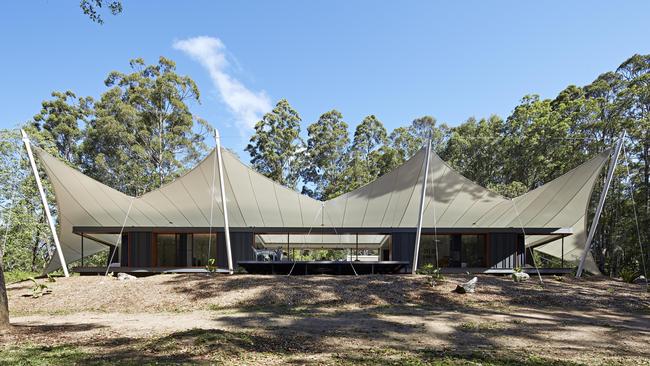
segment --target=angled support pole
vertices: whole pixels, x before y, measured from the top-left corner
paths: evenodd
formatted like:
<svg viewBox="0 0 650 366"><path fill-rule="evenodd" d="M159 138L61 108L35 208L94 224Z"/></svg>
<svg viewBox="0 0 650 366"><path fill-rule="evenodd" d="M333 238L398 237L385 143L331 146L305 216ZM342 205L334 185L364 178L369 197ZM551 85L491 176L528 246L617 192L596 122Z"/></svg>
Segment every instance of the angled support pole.
<svg viewBox="0 0 650 366"><path fill-rule="evenodd" d="M37 185L43 206L53 238L58 256L64 273L65 277L69 277L69 274L66 261L60 244L54 221L51 214L47 200L32 152L31 148L30 141L25 131L21 128L22 140L26 149L30 163Z"/></svg>
<svg viewBox="0 0 650 366"><path fill-rule="evenodd" d="M418 222L415 241L414 245L414 249L412 269L412 274L416 273L418 265L418 258L421 235L422 224L423 220L425 197L426 199L426 193L429 169L430 159L431 140L427 141L426 151L425 166L423 183L422 187L419 207L419 211Z"/></svg>
<svg viewBox="0 0 650 366"><path fill-rule="evenodd" d="M623 146L626 133L625 129L621 135L619 140L612 155L604 186L600 196L599 201L592 224L591 224L590 228L583 252L581 256L578 268L576 274L576 278L581 277L584 269L584 265L586 258L590 251L592 243L595 233L604 205L607 194L610 187L611 183L621 150Z"/></svg>
<svg viewBox="0 0 650 366"><path fill-rule="evenodd" d="M222 201L224 220L224 232L226 245L228 266L229 273L232 274L234 273L233 266L231 245L230 238L229 226L227 208L227 204L225 190L223 168L220 137L219 133L217 129L215 129L215 134L217 153L218 165L218 169L220 184L221 201Z"/></svg>

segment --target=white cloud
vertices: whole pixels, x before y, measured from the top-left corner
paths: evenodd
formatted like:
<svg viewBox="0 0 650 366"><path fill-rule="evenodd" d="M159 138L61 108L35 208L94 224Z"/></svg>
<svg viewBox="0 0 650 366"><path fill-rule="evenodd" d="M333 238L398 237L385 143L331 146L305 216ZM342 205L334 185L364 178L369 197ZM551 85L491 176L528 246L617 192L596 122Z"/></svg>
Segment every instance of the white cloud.
<svg viewBox="0 0 650 366"><path fill-rule="evenodd" d="M238 80L230 75L226 71L229 65L225 52L225 45L217 38L205 36L201 36L174 42L173 47L184 52L197 61L206 68L223 101L234 116L237 124L242 130L242 134L250 131L261 118L263 114L271 110L272 106L269 98L264 91L255 92L250 90Z"/></svg>

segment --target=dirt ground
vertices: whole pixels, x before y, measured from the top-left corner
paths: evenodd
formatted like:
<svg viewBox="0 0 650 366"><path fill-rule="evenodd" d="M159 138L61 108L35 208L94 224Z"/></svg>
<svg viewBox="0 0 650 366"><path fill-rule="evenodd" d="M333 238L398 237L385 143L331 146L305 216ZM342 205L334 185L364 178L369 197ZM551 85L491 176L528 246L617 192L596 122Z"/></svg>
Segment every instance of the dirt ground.
<svg viewBox="0 0 650 366"><path fill-rule="evenodd" d="M603 278L575 279L546 277L542 285L534 276L529 282L515 283L508 277L479 276L477 293L460 295L451 292L457 283L468 280L468 276L450 276L432 288L424 276L306 276L196 275L159 275L125 282L109 277L72 277L47 284L53 293L37 298L30 297L31 283L25 282L9 285L10 310L13 327L0 335L0 363L48 364L161 363L293 364L452 365L469 364L496 365L595 365L650 365L650 295L642 285L628 284Z"/></svg>

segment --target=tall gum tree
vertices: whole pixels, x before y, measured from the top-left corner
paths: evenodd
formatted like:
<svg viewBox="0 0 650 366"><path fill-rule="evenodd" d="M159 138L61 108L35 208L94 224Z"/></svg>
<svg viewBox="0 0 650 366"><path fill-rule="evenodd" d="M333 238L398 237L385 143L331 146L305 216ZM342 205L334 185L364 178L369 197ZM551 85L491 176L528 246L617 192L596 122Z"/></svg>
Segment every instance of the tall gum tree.
<svg viewBox="0 0 650 366"><path fill-rule="evenodd" d="M295 189L300 177L301 158L299 153L302 148L302 142L300 138L300 127L301 119L297 111L292 108L286 99L281 99L271 111L265 114L261 120L256 123L254 131L246 150L251 156L251 165L258 171L269 178L286 186Z"/></svg>
<svg viewBox="0 0 650 366"><path fill-rule="evenodd" d="M82 165L85 170L130 194L139 194L159 187L171 181L189 165L196 163L207 149L203 139L210 128L204 120L195 118L190 111L188 103L198 103L200 96L198 88L191 78L177 74L174 61L161 57L157 64L148 65L140 58L130 61L132 73L111 72L104 83L110 88L97 102L94 111L96 118L88 123L85 139L82 146L84 159Z"/></svg>
<svg viewBox="0 0 650 366"><path fill-rule="evenodd" d="M346 168L342 178L342 183L341 192L350 191L368 183L377 177L380 173L380 166L377 161L381 156L380 149L387 143L387 132L382 122L374 115L369 115L356 127L352 144L348 150Z"/></svg>
<svg viewBox="0 0 650 366"><path fill-rule="evenodd" d="M309 182L303 186L303 193L320 200L326 200L336 193L335 185L344 169L345 161L345 154L349 144L348 126L340 112L336 110L332 110L321 115L318 121L308 126L307 131L308 135L304 168L301 172L302 182Z"/></svg>

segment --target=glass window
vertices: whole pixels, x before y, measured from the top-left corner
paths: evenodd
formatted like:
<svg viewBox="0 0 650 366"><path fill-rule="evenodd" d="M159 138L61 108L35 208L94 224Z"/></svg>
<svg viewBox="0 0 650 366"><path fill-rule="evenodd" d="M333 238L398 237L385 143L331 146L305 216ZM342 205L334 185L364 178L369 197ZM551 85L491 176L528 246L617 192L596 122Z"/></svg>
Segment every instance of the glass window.
<svg viewBox="0 0 650 366"><path fill-rule="evenodd" d="M437 266L441 268L448 267L450 266L450 251L451 235L422 235L420 245L418 257L418 268L426 264L431 264L435 267ZM436 243L436 238L437 240L437 246Z"/></svg>
<svg viewBox="0 0 650 366"><path fill-rule="evenodd" d="M461 235L461 267L486 267L485 252L485 235Z"/></svg>
<svg viewBox="0 0 650 366"><path fill-rule="evenodd" d="M176 253L177 251L176 234L156 234L157 258L157 265L161 267L171 267L176 266Z"/></svg>
<svg viewBox="0 0 650 366"><path fill-rule="evenodd" d="M208 257L216 260L217 256L217 234L215 233L213 234L193 234L193 247L192 266L202 267L209 264ZM210 255L207 255L209 251Z"/></svg>

